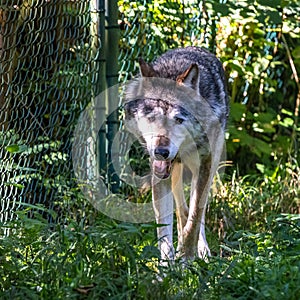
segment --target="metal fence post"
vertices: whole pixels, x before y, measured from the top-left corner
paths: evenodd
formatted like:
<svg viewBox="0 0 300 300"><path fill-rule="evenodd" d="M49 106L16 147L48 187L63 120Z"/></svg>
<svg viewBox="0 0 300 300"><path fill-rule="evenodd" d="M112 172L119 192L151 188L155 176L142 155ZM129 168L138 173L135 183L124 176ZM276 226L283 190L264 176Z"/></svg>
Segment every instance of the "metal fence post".
<svg viewBox="0 0 300 300"><path fill-rule="evenodd" d="M118 63L119 49L119 42L120 34L118 22L118 0L106 0L106 9L107 23L106 30L107 34L106 51L106 69L107 87L109 88L117 84L118 84L118 77L119 67ZM117 89L108 89L108 101L107 105L108 109L107 130L108 148L108 171L109 183L111 187L112 192L117 192L119 187L119 178L114 169L112 163L112 157L116 157L114 154L118 155L118 153L111 153L118 150L114 147L114 151L112 147L113 140L119 128L119 121L118 110L116 109L119 105L119 97L117 94Z"/></svg>
<svg viewBox="0 0 300 300"><path fill-rule="evenodd" d="M105 0L98 0L99 22L99 30L101 42L101 46L99 56L99 68L98 86L96 89L96 97L101 93L101 97L104 97L103 101L104 107L97 107L97 113L99 118L105 119L107 106L106 93L107 84L106 79L106 46L107 40L106 42L105 17ZM106 168L107 162L106 151L107 153L106 146L106 128L105 123L100 129L98 133L98 142L97 140L98 149L97 153L100 173L103 176L105 176L104 172Z"/></svg>

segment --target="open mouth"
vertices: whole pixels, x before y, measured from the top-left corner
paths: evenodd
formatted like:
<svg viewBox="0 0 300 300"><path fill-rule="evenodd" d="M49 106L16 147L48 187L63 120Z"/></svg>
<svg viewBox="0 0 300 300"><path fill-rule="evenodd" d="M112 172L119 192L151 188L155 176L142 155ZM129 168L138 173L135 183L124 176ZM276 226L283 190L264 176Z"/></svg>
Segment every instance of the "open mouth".
<svg viewBox="0 0 300 300"><path fill-rule="evenodd" d="M166 179L170 176L172 168L172 164L173 160L153 160L152 165L152 169L155 176L161 179Z"/></svg>

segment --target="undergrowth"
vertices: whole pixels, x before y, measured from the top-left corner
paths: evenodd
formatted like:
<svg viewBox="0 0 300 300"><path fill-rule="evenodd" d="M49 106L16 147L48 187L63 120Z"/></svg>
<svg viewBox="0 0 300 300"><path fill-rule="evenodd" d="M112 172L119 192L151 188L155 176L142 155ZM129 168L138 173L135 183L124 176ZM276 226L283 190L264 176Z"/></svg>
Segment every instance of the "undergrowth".
<svg viewBox="0 0 300 300"><path fill-rule="evenodd" d="M232 176L229 180L225 178L224 183L216 182L215 191L207 215L207 233L213 256L206 261L198 259L183 266L180 261L164 267L159 264L159 255L155 234L156 227L155 223L141 224L122 223L110 219L95 210L78 195L77 203L70 204L66 199L60 213L64 213L64 222L50 223L32 211L47 212L55 217L55 213L41 206L26 205L18 214L18 218L1 226L2 232L0 247L0 299L7 299L243 299L300 299L300 226L299 203L299 170L290 168L273 177L262 175L257 178ZM78 209L77 215L74 208Z"/></svg>

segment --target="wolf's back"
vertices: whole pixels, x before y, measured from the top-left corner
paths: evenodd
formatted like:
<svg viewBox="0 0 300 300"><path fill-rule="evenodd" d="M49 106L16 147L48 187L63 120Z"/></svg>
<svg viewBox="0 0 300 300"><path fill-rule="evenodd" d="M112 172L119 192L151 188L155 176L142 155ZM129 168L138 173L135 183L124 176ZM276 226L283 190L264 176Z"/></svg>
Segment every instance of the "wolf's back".
<svg viewBox="0 0 300 300"><path fill-rule="evenodd" d="M208 102L219 118L223 126L225 127L229 112L228 103L227 85L226 84L224 71L221 62L211 53L203 48L195 47L188 47L184 48L180 48L173 50L167 52L153 61L151 65L160 78L168 78L174 80L181 74L187 70L192 64L197 64L199 69L199 91L201 96Z"/></svg>

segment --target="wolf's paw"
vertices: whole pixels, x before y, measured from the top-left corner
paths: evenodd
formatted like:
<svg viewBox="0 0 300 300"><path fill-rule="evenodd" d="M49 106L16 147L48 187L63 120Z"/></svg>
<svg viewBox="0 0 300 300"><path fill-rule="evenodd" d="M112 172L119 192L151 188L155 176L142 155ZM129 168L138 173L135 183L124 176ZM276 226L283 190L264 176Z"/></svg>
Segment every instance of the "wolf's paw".
<svg viewBox="0 0 300 300"><path fill-rule="evenodd" d="M199 240L198 245L198 254L199 258L200 258L206 261L211 255L210 249L209 248L207 242L202 242L204 241Z"/></svg>
<svg viewBox="0 0 300 300"><path fill-rule="evenodd" d="M170 241L166 239L162 239L160 242L159 249L160 247L160 265L163 266L167 266L170 262L174 261L175 253L175 251L173 245Z"/></svg>

